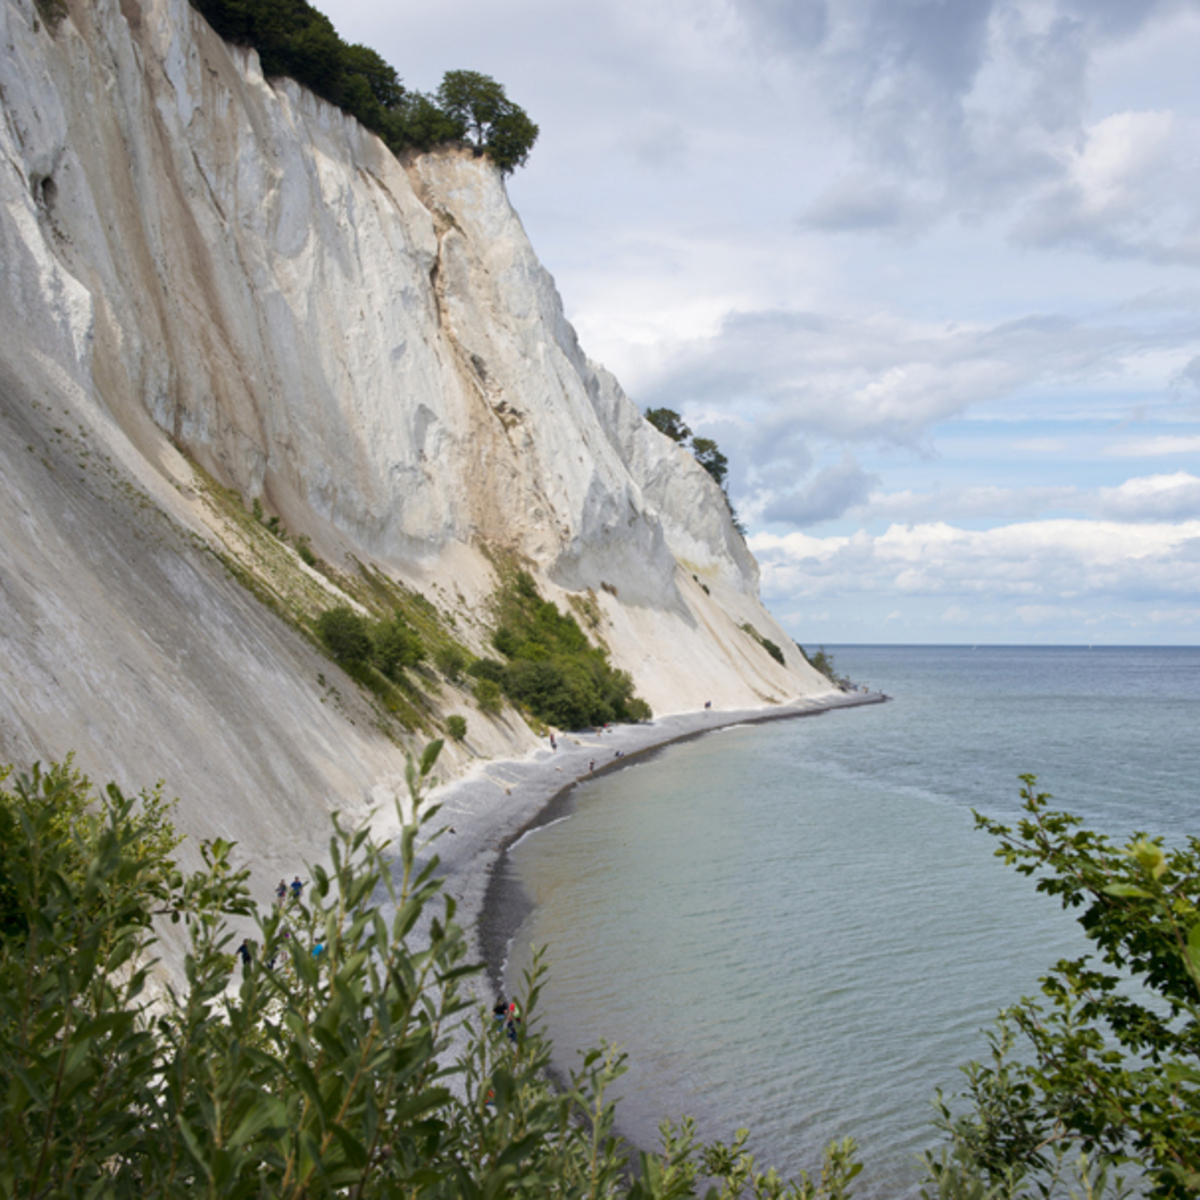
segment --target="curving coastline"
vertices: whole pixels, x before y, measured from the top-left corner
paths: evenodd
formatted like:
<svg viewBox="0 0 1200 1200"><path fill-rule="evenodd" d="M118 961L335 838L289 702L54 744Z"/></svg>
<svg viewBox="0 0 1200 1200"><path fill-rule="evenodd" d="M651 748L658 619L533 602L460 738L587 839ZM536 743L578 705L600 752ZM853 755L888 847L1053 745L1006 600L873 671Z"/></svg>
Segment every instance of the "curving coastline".
<svg viewBox="0 0 1200 1200"><path fill-rule="evenodd" d="M509 848L526 833L558 817L572 789L581 780L628 767L665 746L736 724L749 724L814 716L835 709L881 703L890 698L881 693L845 693L834 691L780 705L675 713L646 723L561 735L555 752L546 743L522 759L480 763L470 774L434 789L430 800L442 806L436 823L443 831L436 844L445 889L458 903L457 918L472 939L475 955L485 963L487 982L477 984L479 999L488 1001L501 991L501 974L508 944L528 909L518 885L506 878L503 861Z"/></svg>

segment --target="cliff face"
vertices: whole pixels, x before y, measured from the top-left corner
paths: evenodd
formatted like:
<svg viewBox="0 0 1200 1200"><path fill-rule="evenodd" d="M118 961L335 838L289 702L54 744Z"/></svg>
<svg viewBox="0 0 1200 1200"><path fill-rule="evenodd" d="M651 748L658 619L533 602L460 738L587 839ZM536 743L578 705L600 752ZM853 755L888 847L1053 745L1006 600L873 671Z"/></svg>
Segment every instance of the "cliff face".
<svg viewBox="0 0 1200 1200"><path fill-rule="evenodd" d="M376 569L433 597L481 648L497 554L524 561L560 604L587 597L602 637L656 711L769 702L827 689L757 601L757 568L732 526L718 489L689 456L651 428L609 374L587 361L491 164L459 150L398 160L355 122L288 81L265 81L255 54L227 47L182 0L68 0L69 16L51 31L30 0L0 0L0 513L4 532L0 555L0 759L60 756L74 747L86 769L141 784L162 775L185 802L184 826L249 839L271 864L288 861L325 807L364 807L394 782L399 754L349 680L240 584L250 546L212 502L211 478L262 504L340 570ZM452 690L444 708L472 714L467 754L520 753L533 741L517 718L488 719ZM295 563L293 572L315 606L338 602L334 584ZM748 623L786 650L782 668L740 626Z"/></svg>

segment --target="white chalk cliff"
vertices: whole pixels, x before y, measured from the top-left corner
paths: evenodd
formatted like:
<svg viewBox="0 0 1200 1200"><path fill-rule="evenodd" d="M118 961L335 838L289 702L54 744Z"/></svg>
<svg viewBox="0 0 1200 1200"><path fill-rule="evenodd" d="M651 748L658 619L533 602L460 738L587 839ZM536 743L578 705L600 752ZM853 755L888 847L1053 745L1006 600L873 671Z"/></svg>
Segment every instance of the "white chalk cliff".
<svg viewBox="0 0 1200 1200"><path fill-rule="evenodd" d="M327 808L361 812L386 795L402 771L401 754L353 683L236 578L247 548L208 497L195 466L311 539L316 554L347 571L356 560L425 593L482 653L495 553L519 556L558 603L593 592L605 643L656 712L771 703L828 690L757 600L757 567L732 525L719 490L689 455L650 427L610 375L587 359L490 163L454 149L398 161L370 132L290 81L263 79L256 54L227 46L183 0L68 0L68 16L52 31L31 0L0 0L0 761L57 758L72 750L89 773L139 787L163 776L189 832L238 838L273 873L325 837ZM467 713L472 734L450 761L527 752L534 736L511 711L494 720L474 710L468 692L445 689L445 711ZM333 585L295 560L296 574L334 605ZM781 667L741 627L747 623L786 651Z"/></svg>

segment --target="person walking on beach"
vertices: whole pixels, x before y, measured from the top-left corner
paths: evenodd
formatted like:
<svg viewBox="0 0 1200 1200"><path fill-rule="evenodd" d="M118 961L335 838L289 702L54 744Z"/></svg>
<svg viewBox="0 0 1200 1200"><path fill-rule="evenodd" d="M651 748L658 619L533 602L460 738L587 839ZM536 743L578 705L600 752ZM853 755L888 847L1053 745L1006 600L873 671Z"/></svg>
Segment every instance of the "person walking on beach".
<svg viewBox="0 0 1200 1200"><path fill-rule="evenodd" d="M593 758L589 763L589 773L594 772L595 768L595 761Z"/></svg>
<svg viewBox="0 0 1200 1200"><path fill-rule="evenodd" d="M242 961L243 974L247 972L252 959L252 955L248 938L244 938L237 951Z"/></svg>
<svg viewBox="0 0 1200 1200"><path fill-rule="evenodd" d="M288 886L282 877L276 889L277 902L281 905L285 902L288 892Z"/></svg>
<svg viewBox="0 0 1200 1200"><path fill-rule="evenodd" d="M301 897L302 891L304 885L298 874L290 885L294 900L299 901Z"/></svg>

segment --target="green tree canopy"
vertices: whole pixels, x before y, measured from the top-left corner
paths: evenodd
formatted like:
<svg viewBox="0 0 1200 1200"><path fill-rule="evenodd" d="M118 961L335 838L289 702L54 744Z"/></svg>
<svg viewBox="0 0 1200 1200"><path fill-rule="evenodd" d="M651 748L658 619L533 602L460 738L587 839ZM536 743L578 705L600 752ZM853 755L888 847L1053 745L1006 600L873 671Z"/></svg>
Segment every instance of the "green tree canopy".
<svg viewBox="0 0 1200 1200"><path fill-rule="evenodd" d="M347 663L364 662L370 657L373 647L368 620L346 605L341 605L320 614L316 622L317 630L322 640L336 660Z"/></svg>
<svg viewBox="0 0 1200 1200"><path fill-rule="evenodd" d="M644 414L647 420L662 433L677 443L686 444L692 436L692 431L683 420L678 412L664 407L647 409Z"/></svg>
<svg viewBox="0 0 1200 1200"><path fill-rule="evenodd" d="M538 128L519 107L509 100L502 85L482 73L466 70L452 70L445 73L437 92L437 103L450 118L460 123L464 136L477 150L485 152L506 174L525 162L539 132Z"/></svg>
<svg viewBox="0 0 1200 1200"><path fill-rule="evenodd" d="M443 143L469 139L507 174L526 162L539 130L524 111L507 98L503 86L477 71L449 71L436 97L406 90L394 68L368 46L344 43L327 17L304 0L190 0L217 33L226 40L256 49L267 77L288 76L358 119L397 153L410 148L427 149Z"/></svg>
<svg viewBox="0 0 1200 1200"><path fill-rule="evenodd" d="M694 438L692 444L692 452L697 461L712 477L723 490L728 470L728 459L719 449L715 440L707 438Z"/></svg>
<svg viewBox="0 0 1200 1200"><path fill-rule="evenodd" d="M474 661L468 671L482 682L492 682L538 718L560 728L572 729L607 723L648 719L652 715L646 702L635 695L631 675L612 666L604 646L593 646L573 615L560 611L554 603L542 599L531 576L523 571L510 578L497 596L498 624L491 641L508 662L485 658Z"/></svg>

